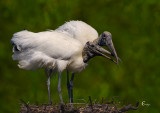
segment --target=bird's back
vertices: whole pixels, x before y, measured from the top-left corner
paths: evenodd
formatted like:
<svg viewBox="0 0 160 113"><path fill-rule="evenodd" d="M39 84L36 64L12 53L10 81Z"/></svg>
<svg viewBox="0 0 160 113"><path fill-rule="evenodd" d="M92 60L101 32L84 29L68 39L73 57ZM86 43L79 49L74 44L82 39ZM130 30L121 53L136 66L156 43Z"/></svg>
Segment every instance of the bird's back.
<svg viewBox="0 0 160 113"><path fill-rule="evenodd" d="M98 34L96 30L94 28L87 24L81 21L69 21L71 22L66 22L65 24L61 26L57 29L55 30L61 32L65 34L70 35L70 37L71 37L78 40L79 41L84 45L87 43L85 42L92 41L98 38Z"/></svg>
<svg viewBox="0 0 160 113"><path fill-rule="evenodd" d="M18 60L19 62L19 67L27 70L50 66L50 68L54 68L58 61L61 63L64 63L59 61L66 61L69 59L77 53L75 52L82 51L83 47L81 43L78 41L62 33L60 33L56 31L47 31L43 32L35 33L25 30L23 31L21 31L14 34L12 40L11 38L11 42L13 45L13 49L14 55L12 56L14 60ZM68 62L65 62L64 66L65 64Z"/></svg>

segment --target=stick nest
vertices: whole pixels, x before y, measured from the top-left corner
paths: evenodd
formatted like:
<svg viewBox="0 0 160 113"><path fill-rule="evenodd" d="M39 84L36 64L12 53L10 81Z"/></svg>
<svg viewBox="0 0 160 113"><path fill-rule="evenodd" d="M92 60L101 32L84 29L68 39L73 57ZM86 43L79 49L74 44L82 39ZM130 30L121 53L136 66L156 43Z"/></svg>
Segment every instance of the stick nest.
<svg viewBox="0 0 160 113"><path fill-rule="evenodd" d="M20 113L126 113L130 110L137 110L138 108L139 102L137 102L136 106L134 106L131 104L121 106L113 101L112 99L112 101L105 104L103 104L103 100L102 98L102 102L98 104L94 103L92 103L92 101L90 97L89 98L90 104L82 103L65 104L60 104L56 105L58 104L50 105L46 104L38 105L31 105L27 104L22 100L21 99L20 108L21 106L20 111Z"/></svg>

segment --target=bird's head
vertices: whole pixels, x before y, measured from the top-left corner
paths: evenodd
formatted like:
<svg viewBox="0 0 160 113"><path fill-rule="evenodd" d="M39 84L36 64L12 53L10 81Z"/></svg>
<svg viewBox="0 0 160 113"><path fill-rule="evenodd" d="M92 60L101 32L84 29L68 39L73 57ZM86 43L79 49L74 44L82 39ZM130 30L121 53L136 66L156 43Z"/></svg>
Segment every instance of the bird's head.
<svg viewBox="0 0 160 113"><path fill-rule="evenodd" d="M114 45L112 41L112 34L110 32L106 31L104 31L100 36L98 41L98 45L101 46L107 46L111 52L111 55L115 57L117 64L119 60L120 60L117 55L116 51L114 47Z"/></svg>
<svg viewBox="0 0 160 113"><path fill-rule="evenodd" d="M83 56L84 62L87 62L89 59L94 57L95 56L102 56L112 61L117 64L119 63L117 62L121 59L117 56L117 54L112 41L112 36L110 32L105 31L105 32L102 33L99 38L98 38L92 42L87 42L85 46L84 50L86 54L84 55ZM107 46L111 52L108 51L101 47L102 46ZM114 61L111 57L104 55L107 54L111 56L115 57L116 61Z"/></svg>

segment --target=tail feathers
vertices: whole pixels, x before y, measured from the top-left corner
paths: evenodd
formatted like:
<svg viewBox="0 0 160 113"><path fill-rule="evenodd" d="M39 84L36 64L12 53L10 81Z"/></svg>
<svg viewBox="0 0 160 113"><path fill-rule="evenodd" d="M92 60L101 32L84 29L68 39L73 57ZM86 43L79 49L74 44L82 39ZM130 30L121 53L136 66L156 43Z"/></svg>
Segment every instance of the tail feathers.
<svg viewBox="0 0 160 113"><path fill-rule="evenodd" d="M20 51L24 48L30 47L34 46L35 38L36 36L37 38L36 33L35 33L25 30L18 32L14 34L13 35L12 40L11 38L11 43L13 46L13 52Z"/></svg>
<svg viewBox="0 0 160 113"><path fill-rule="evenodd" d="M12 51L15 52L21 51L21 47L18 45L13 45L13 47Z"/></svg>
<svg viewBox="0 0 160 113"><path fill-rule="evenodd" d="M13 50L14 54L12 56L13 60L17 60L19 62L18 67L27 70L36 70L34 69L45 67L54 69L56 60L50 57L36 49L36 47L42 45L44 41L44 39L41 33L35 33L25 30L18 32L14 34L11 40L11 44L13 45ZM37 39L38 37L38 41Z"/></svg>
<svg viewBox="0 0 160 113"><path fill-rule="evenodd" d="M56 64L56 60L50 57L49 57L46 55L40 52L24 52L19 54L15 54L11 57L15 60L18 60L19 62L18 67L26 70L35 70L39 68L47 68L45 67L52 69L54 69Z"/></svg>

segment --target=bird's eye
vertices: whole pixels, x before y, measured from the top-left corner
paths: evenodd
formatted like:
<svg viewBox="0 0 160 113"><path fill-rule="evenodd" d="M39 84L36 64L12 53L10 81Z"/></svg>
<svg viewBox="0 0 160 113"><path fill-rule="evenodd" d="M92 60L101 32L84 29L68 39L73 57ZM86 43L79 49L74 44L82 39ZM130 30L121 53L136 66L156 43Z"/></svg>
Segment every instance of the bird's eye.
<svg viewBox="0 0 160 113"><path fill-rule="evenodd" d="M103 35L104 39L106 36L104 33Z"/></svg>
<svg viewBox="0 0 160 113"><path fill-rule="evenodd" d="M93 43L91 46L92 47L94 47Z"/></svg>
<svg viewBox="0 0 160 113"><path fill-rule="evenodd" d="M89 45L89 41L85 44Z"/></svg>

